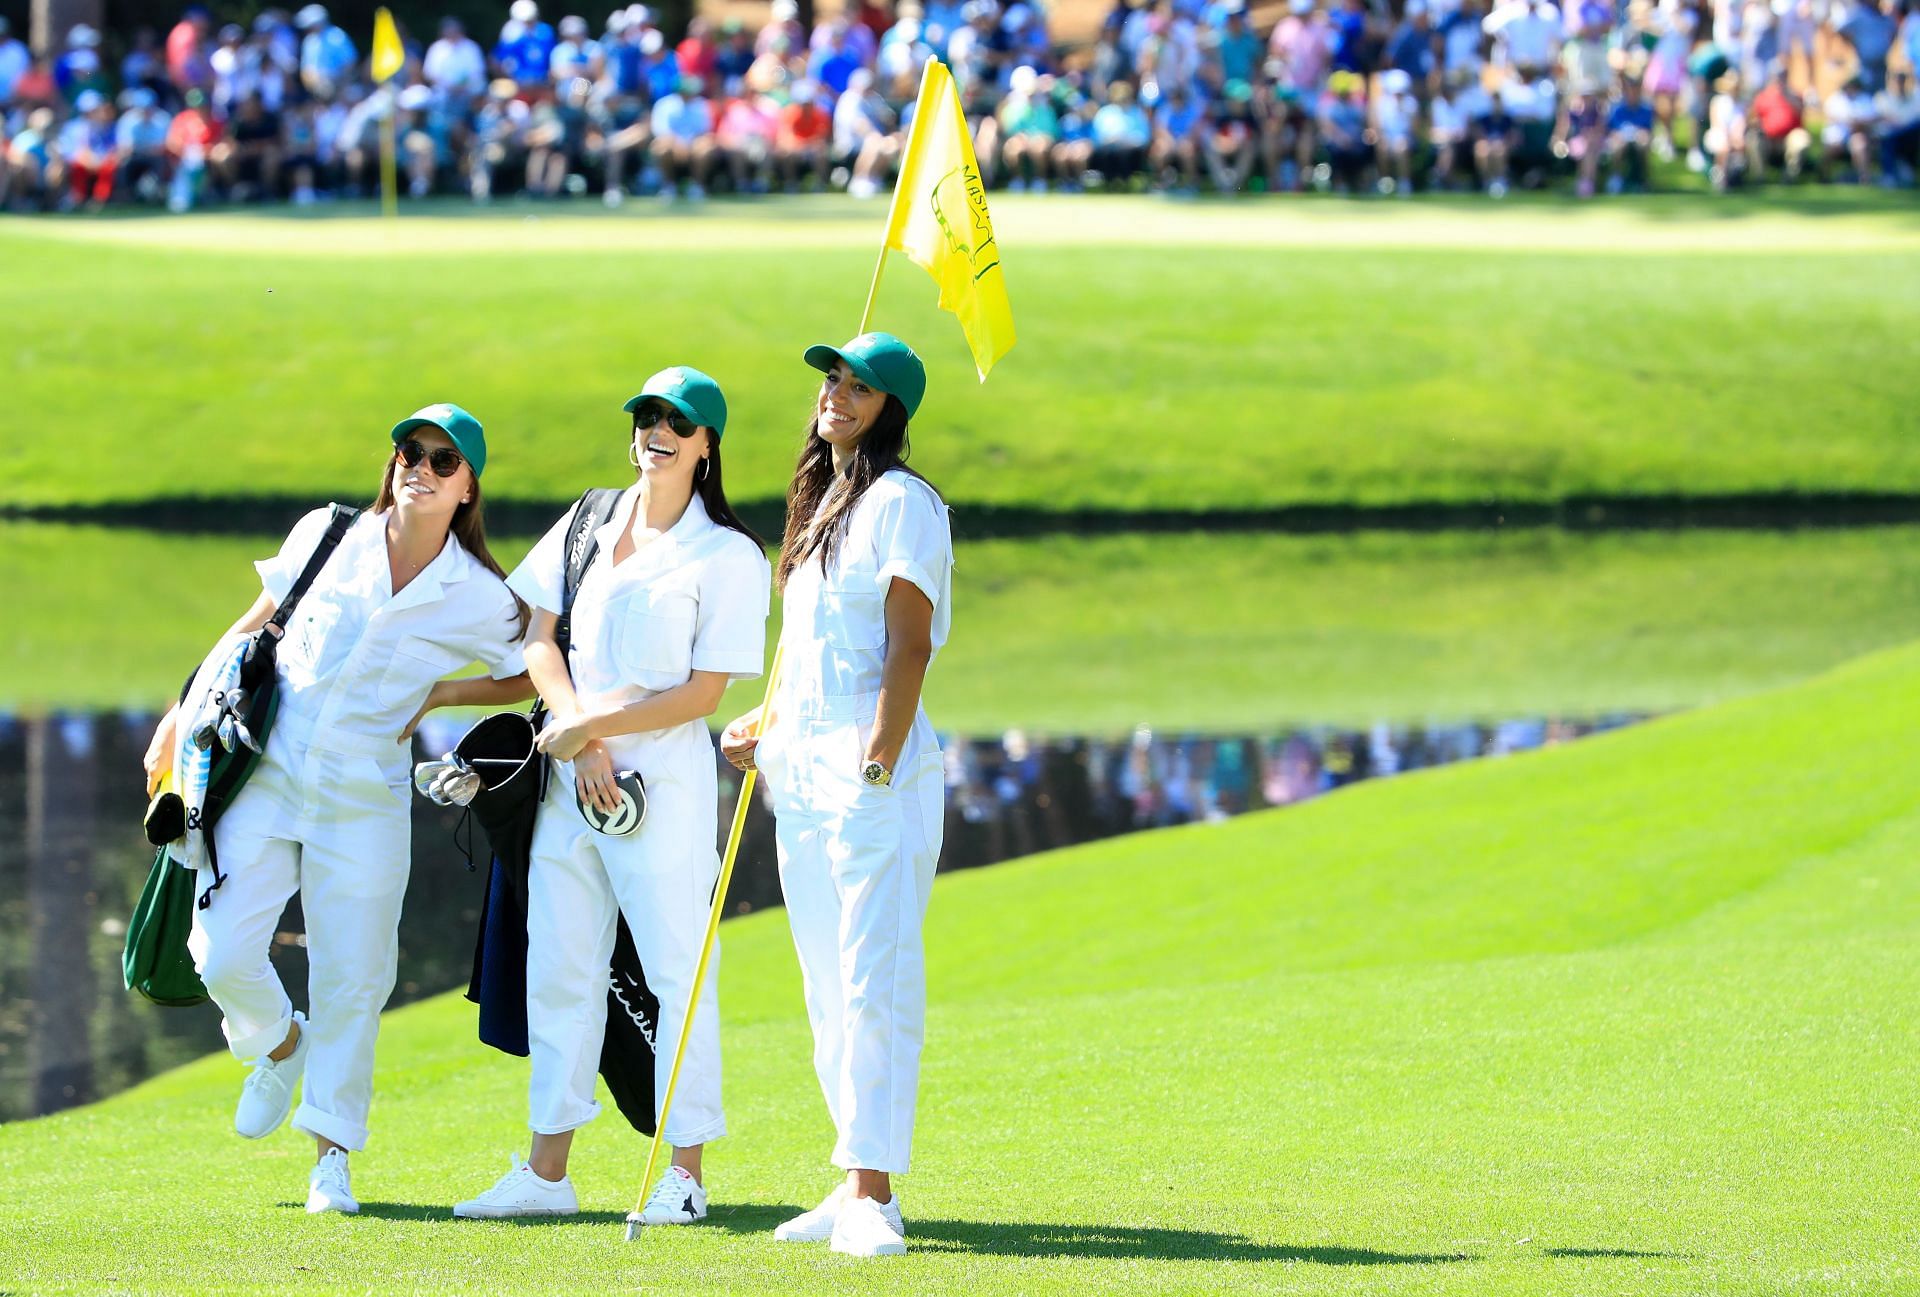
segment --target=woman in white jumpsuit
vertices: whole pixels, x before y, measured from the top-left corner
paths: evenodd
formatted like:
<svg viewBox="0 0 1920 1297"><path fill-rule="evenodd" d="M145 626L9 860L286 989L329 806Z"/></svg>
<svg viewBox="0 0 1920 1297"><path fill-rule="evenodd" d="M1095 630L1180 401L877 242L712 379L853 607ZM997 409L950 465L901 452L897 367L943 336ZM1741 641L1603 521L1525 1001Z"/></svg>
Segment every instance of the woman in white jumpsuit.
<svg viewBox="0 0 1920 1297"><path fill-rule="evenodd" d="M267 1136L287 1118L296 1084L306 1081L294 1126L315 1137L319 1156L309 1179L308 1212L359 1210L349 1185L347 1154L365 1147L379 1015L395 981L398 923L410 868L409 737L421 714L435 705L509 702L530 694L519 645L527 617L485 545L479 482L486 455L482 426L463 409L441 403L399 422L374 506L358 518L300 602L277 649L279 710L259 766L213 829L214 847L226 880L195 915L189 950L222 1015L230 1052L253 1065L236 1109L235 1128L250 1139ZM230 633L256 632L274 615L328 526L328 509L302 517L274 557L257 562L263 593ZM309 970L309 1010L297 1014L268 957L277 922L295 890L302 896ZM146 756L150 789L172 764L176 725L170 710ZM478 659L492 674L451 682L441 677ZM212 869L202 868L198 892L212 883Z"/></svg>
<svg viewBox="0 0 1920 1297"><path fill-rule="evenodd" d="M944 792L940 747L919 701L925 670L947 636L950 618L951 541L946 507L929 483L905 468L908 422L925 391L924 369L913 351L892 335L873 332L837 348L814 346L804 359L826 374L788 498L787 526L780 563L784 621L780 673L759 741L751 740L762 715L750 712L730 725L722 746L735 765L762 769L774 801L781 882L801 968L817 1074L837 1136L831 1159L846 1178L819 1206L777 1227L782 1242L830 1241L833 1250L863 1257L904 1253L904 1226L890 1176L908 1171L925 1009L925 980L921 928L943 834Z"/></svg>
<svg viewBox="0 0 1920 1297"><path fill-rule="evenodd" d="M579 1206L566 1169L574 1132L601 1111L593 1095L606 1024L609 964L622 914L658 1004L656 1102L664 1096L718 876L718 794L713 741L706 724L730 681L752 678L763 670L771 573L760 542L725 502L719 449L727 412L718 384L700 371L678 366L654 375L625 408L633 414L629 459L639 471L604 528L571 607L571 652L563 659L554 636L563 598L569 512L538 543L508 581L535 609L527 647L529 673L552 715L537 744L556 763L535 824L529 875L527 997L531 1067L530 1100L531 1152L490 1189L453 1209L468 1218L571 1215ZM664 1138L675 1150L642 1211L648 1224L686 1224L707 1215L700 1154L706 1142L723 1135L716 953L709 967ZM646 818L630 836L611 836L587 825L578 798L612 811L615 777L622 770L638 772L646 790Z"/></svg>

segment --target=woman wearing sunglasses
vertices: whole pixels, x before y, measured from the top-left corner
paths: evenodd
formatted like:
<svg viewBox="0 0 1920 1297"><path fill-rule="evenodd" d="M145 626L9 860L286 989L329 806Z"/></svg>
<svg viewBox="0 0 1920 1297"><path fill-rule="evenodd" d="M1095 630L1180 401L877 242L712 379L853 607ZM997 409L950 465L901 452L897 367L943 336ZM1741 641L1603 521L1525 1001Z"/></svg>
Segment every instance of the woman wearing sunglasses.
<svg viewBox="0 0 1920 1297"><path fill-rule="evenodd" d="M717 876L718 793L713 743L706 724L730 681L755 677L763 668L771 573L760 541L729 507L722 485L721 442L728 411L719 385L698 370L677 366L654 375L624 407L632 416L628 456L638 473L604 526L571 606L569 653L561 654L554 635L563 600L571 510L541 539L508 581L535 608L526 651L530 674L552 717L536 741L555 766L535 823L529 880L527 989L530 1054L530 1155L479 1197L455 1205L455 1216L474 1218L571 1215L579 1206L566 1169L575 1131L599 1113L594 1091L606 1023L609 963L622 914L659 1005L656 1099L663 1098L704 935L708 904ZM716 960L709 968L664 1138L675 1150L642 1211L648 1225L687 1224L707 1215L701 1156L705 1142L723 1135ZM610 813L616 805L616 775L637 772L646 791L646 816L631 834L614 835L587 821L581 802Z"/></svg>
<svg viewBox="0 0 1920 1297"><path fill-rule="evenodd" d="M481 424L457 405L429 405L396 425L374 505L355 521L297 606L277 650L278 714L259 765L212 832L226 880L195 915L189 949L223 1020L231 1053L252 1065L236 1110L235 1129L248 1138L266 1137L285 1121L302 1076L305 1088L293 1125L316 1139L318 1159L309 1179L308 1212L355 1212L346 1156L366 1146L378 1017L395 981L398 922L410 867L407 737L421 712L438 705L500 703L529 696L520 647L527 615L486 546L480 484L487 451ZM256 563L264 589L230 634L256 632L272 618L327 529L328 509L301 518L274 557ZM268 956L277 921L296 889L305 915L309 1010L296 1014ZM155 735L146 760L150 791L172 765L177 718L170 710ZM444 682L447 672L479 660L492 674ZM197 894L214 881L203 868Z"/></svg>
<svg viewBox="0 0 1920 1297"><path fill-rule="evenodd" d="M846 1177L819 1206L778 1226L775 1238L791 1242L831 1242L832 1250L862 1257L904 1253L904 1224L890 1176L908 1171L926 997L921 928L943 835L944 795L941 749L920 702L924 673L949 632L952 551L946 507L931 485L906 467L909 422L925 392L924 368L908 345L889 334L870 332L838 348L816 344L803 358L825 374L789 494L778 576L783 593L782 667L764 734L756 744L757 711L733 722L722 747L735 766L764 770L776 814L780 877L802 970L817 1073L838 1136L831 1159Z"/></svg>

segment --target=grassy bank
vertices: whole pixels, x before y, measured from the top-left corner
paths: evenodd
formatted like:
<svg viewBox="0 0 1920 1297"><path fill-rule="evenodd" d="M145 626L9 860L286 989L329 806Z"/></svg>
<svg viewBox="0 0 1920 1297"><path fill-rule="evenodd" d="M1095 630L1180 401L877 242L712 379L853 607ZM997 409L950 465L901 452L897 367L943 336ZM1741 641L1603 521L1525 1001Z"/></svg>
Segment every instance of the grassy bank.
<svg viewBox="0 0 1920 1297"><path fill-rule="evenodd" d="M0 1168L11 1190L0 1268L23 1291L602 1291L636 1286L759 1291L1166 1291L1443 1294L1910 1293L1918 1285L1909 1211L1920 1181L1905 1150L1920 1089L1912 1065L1913 942L1920 933L1920 797L1899 777L1920 712L1920 650L1863 660L1806 684L1539 754L1406 776L1225 825L1148 834L946 879L935 889L928 936L933 1004L915 1172L902 1191L916 1252L885 1272L772 1242L771 1225L825 1188L828 1135L810 1072L790 942L777 912L729 924L723 986L732 1135L708 1155L714 1224L619 1241L642 1145L612 1120L586 1131L574 1166L586 1214L564 1225L456 1224L445 1206L490 1181L523 1138L524 1066L472 1043L470 1006L448 997L393 1014L383 1035L374 1146L356 1159L362 1218L309 1220L299 1209L304 1151L291 1135L247 1145L223 1133L239 1069L214 1057L86 1110L0 1128Z"/></svg>

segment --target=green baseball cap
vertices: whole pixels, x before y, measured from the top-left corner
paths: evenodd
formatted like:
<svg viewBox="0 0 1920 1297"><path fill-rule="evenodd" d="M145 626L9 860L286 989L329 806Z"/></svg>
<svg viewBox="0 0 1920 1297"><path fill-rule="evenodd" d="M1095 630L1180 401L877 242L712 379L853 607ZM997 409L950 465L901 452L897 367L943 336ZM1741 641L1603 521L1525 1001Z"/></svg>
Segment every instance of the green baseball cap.
<svg viewBox="0 0 1920 1297"><path fill-rule="evenodd" d="M823 372L827 371L835 359L842 360L853 374L871 387L899 398L911 419L923 399L926 383L924 366L918 355L903 341L890 333L870 332L856 337L839 348L818 343L806 349L803 358L807 364Z"/></svg>
<svg viewBox="0 0 1920 1297"><path fill-rule="evenodd" d="M666 402L698 425L712 428L716 441L723 433L727 418L727 405L720 387L713 378L699 370L684 366L674 366L658 372L647 379L642 391L625 402L623 409L632 414L644 399L658 399Z"/></svg>
<svg viewBox="0 0 1920 1297"><path fill-rule="evenodd" d="M452 403L437 403L422 408L392 427L392 441L397 446L404 440L407 433L420 426L433 426L445 432L468 463L476 479L483 471L487 456L486 442L482 426L471 413Z"/></svg>

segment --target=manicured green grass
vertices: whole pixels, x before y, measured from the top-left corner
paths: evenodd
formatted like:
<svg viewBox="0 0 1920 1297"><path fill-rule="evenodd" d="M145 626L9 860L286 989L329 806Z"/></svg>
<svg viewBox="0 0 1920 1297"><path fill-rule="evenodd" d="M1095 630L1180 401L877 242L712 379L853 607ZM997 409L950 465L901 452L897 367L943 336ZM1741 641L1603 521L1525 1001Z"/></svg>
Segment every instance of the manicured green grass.
<svg viewBox="0 0 1920 1297"><path fill-rule="evenodd" d="M1060 733L1118 733L1138 724L1236 734L1307 722L1445 719L1672 710L1795 679L1871 649L1920 637L1920 527L1790 533L1460 534L1317 537L1164 535L963 544L957 554L955 631L930 677L927 708L941 729L982 735L1013 727ZM163 535L87 527L0 523L0 587L11 591L13 615L0 635L0 706L155 706L258 588L248 560L270 551L274 541ZM757 701L759 685L740 685L722 708L723 718ZM502 561L515 562L528 541L503 540Z"/></svg>
<svg viewBox="0 0 1920 1297"><path fill-rule="evenodd" d="M1920 490L1920 428L1905 357L1920 324L1920 223L1909 205L1729 204L1656 197L1582 212L1569 204L1244 203L1189 207L1143 201L1006 203L1007 272L1022 341L986 386L976 384L954 320L936 311L927 277L900 259L885 280L875 323L910 336L930 360L932 395L916 426L916 460L957 502L1129 510L1767 491ZM369 491L393 419L432 399L454 399L477 411L494 434L489 489L500 498L565 499L622 467L622 403L655 368L678 361L709 368L731 394L728 482L742 501L779 498L811 400L814 376L796 358L805 343L852 333L865 295L880 212L830 204L621 219L511 212L420 217L387 231L373 222L230 216L181 221L0 221L0 334L10 361L0 503L18 505Z"/></svg>
<svg viewBox="0 0 1920 1297"><path fill-rule="evenodd" d="M828 1133L810 1071L790 942L777 912L729 924L723 980L731 1136L708 1154L714 1223L619 1239L644 1147L612 1119L583 1133L574 1165L586 1216L565 1224L456 1224L445 1205L491 1181L523 1138L524 1066L472 1043L469 1005L448 997L393 1014L383 1037L373 1147L355 1159L362 1218L309 1220L299 1209L306 1154L293 1136L247 1145L223 1133L239 1070L223 1057L191 1065L98 1106L0 1129L0 1170L10 1191L0 1270L22 1291L795 1291L1512 1294L1904 1293L1920 1290L1911 1214L1920 1180L1909 1146L1920 1093L1911 1008L1920 992L1920 792L1904 774L1920 709L1920 647L1874 656L1802 685L1544 752L1367 784L1299 808L1104 843L942 880L928 919L932 1008L914 1174L902 1183L914 1253L886 1270L772 1242L773 1223L826 1188Z"/></svg>

